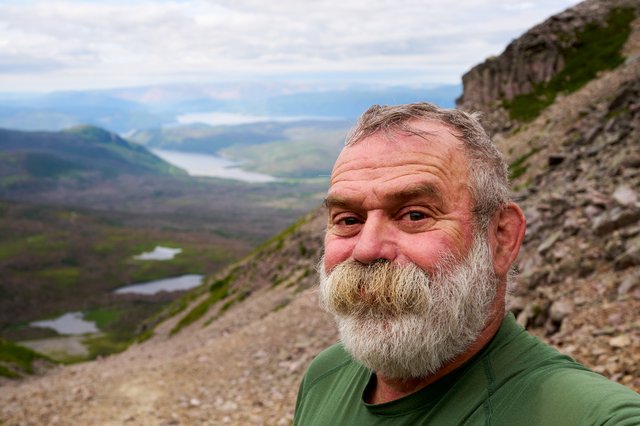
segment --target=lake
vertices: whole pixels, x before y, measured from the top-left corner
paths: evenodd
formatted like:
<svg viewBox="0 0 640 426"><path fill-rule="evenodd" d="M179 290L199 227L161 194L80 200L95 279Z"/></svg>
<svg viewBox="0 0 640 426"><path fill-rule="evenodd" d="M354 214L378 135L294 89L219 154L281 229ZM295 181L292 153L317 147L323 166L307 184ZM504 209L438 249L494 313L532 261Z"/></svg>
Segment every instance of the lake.
<svg viewBox="0 0 640 426"><path fill-rule="evenodd" d="M144 252L139 255L134 256L134 259L139 260L150 260L161 261L170 260L174 258L178 254L182 252L182 249L178 248L172 248L160 246L156 246L153 251L148 252Z"/></svg>
<svg viewBox="0 0 640 426"><path fill-rule="evenodd" d="M245 171L239 168L237 162L207 154L196 153L161 149L151 149L153 153L164 160L183 169L193 176L202 176L223 178L243 181L253 183L259 183L272 182L277 180L274 176L253 172Z"/></svg>
<svg viewBox="0 0 640 426"><path fill-rule="evenodd" d="M70 312L51 320L37 321L29 323L31 327L51 328L60 334L73 335L92 333L96 333L99 331L94 322L84 320L82 312Z"/></svg>
<svg viewBox="0 0 640 426"><path fill-rule="evenodd" d="M186 290L199 286L202 282L203 275L191 274L181 276L157 280L129 285L116 289L113 293L120 294L132 294L153 295L162 291L166 291L168 292Z"/></svg>

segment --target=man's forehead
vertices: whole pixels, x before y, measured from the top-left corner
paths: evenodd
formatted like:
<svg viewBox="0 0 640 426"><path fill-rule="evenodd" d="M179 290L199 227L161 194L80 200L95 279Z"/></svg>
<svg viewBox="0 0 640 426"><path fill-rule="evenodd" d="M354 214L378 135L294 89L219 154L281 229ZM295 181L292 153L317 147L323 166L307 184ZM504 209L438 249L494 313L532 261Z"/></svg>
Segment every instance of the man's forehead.
<svg viewBox="0 0 640 426"><path fill-rule="evenodd" d="M419 198L426 198L438 200L442 197L442 189L436 182L424 181L416 181L394 190L390 192L377 191L374 189L378 194L381 200L391 204L401 203L408 200ZM325 207L349 207L353 204L359 204L365 196L366 192L352 189L347 192L331 188L323 203Z"/></svg>
<svg viewBox="0 0 640 426"><path fill-rule="evenodd" d="M401 129L385 131L379 131L343 148L335 163L331 174L330 185L334 183L336 176L346 171L377 161L384 164L388 167L395 166L400 167L404 165L417 164L430 157L439 157L443 160L457 166L463 166L466 172L467 161L462 142L445 126L436 122L426 123L418 122L421 126L414 126L410 131Z"/></svg>

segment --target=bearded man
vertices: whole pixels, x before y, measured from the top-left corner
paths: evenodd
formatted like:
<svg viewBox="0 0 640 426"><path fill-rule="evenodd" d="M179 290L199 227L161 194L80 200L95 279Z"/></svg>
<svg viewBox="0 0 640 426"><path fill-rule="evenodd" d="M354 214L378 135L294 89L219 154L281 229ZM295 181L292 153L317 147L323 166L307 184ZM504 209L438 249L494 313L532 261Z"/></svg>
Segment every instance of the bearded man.
<svg viewBox="0 0 640 426"><path fill-rule="evenodd" d="M312 362L301 384L296 406L295 425L457 424L542 425L640 424L640 395L596 374L525 332L506 311L506 286L525 233L525 218L520 208L511 200L505 162L475 117L458 110L447 110L425 103L388 107L372 106L360 119L333 167L327 199L328 223L321 269L320 302L335 317L342 341L324 351Z"/></svg>

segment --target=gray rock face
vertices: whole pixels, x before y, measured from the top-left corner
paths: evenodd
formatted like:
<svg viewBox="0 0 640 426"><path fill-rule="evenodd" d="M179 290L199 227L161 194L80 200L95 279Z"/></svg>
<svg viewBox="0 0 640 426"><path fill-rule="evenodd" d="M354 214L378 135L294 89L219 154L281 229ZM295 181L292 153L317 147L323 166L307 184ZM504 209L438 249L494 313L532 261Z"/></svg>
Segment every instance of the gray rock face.
<svg viewBox="0 0 640 426"><path fill-rule="evenodd" d="M640 4L635 0L588 0L552 17L534 27L508 45L503 53L496 57L489 58L463 75L464 94L457 100L458 107L470 111L479 111L483 113L485 126L493 133L510 128L512 124L505 109L501 107L501 102L511 100L518 95L531 93L536 84L547 82L564 68L565 62L564 51L574 46L577 40L577 35L588 23L603 23L613 8L630 7L640 10Z"/></svg>

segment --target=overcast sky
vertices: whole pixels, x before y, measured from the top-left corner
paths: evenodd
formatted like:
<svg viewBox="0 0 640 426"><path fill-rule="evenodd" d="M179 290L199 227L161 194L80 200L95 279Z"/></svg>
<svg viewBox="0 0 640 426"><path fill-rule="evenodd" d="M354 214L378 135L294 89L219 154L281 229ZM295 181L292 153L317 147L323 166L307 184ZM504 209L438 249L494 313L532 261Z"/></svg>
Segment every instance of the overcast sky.
<svg viewBox="0 0 640 426"><path fill-rule="evenodd" d="M463 73L489 56L499 54L511 40L544 19L577 3L573 0L183 0L160 1L116 0L58 1L0 0L0 92L101 88L175 82L213 82L229 80L265 80L371 82L398 84L458 83Z"/></svg>

